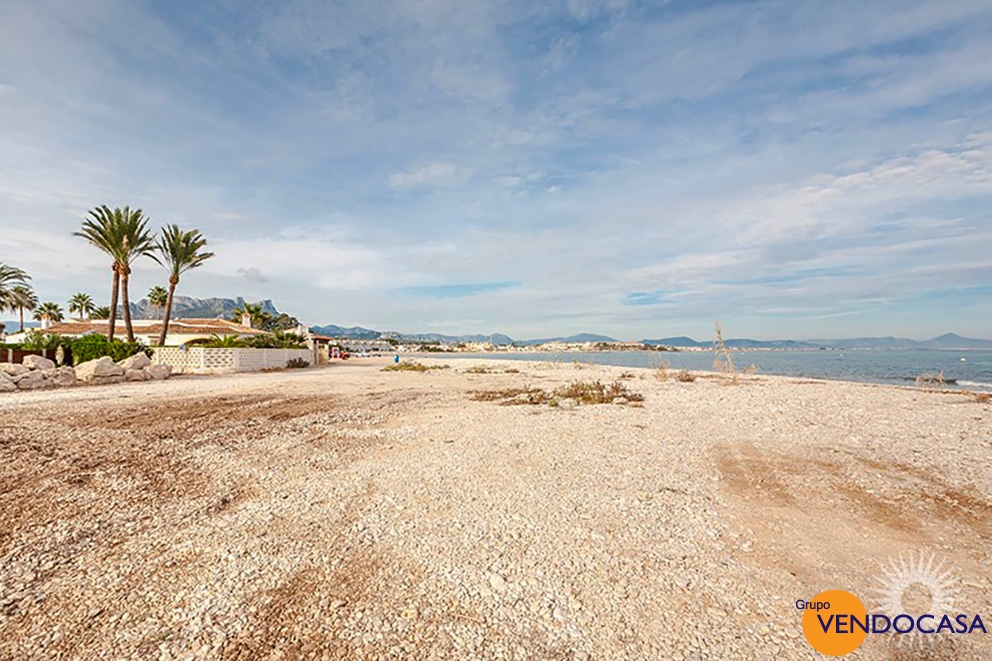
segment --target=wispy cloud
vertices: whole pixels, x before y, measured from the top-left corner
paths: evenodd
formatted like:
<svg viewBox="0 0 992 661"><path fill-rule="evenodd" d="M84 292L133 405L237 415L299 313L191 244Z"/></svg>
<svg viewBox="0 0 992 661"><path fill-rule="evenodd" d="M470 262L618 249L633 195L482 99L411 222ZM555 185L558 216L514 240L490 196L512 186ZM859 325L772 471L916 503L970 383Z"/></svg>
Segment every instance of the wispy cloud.
<svg viewBox="0 0 992 661"><path fill-rule="evenodd" d="M268 297L305 320L413 329L430 327L530 334L597 330L621 337L690 333L706 335L715 316L736 334L989 333L992 306L974 292L989 282L992 228L992 7L967 0L806 3L758 2L640 3L615 0L486 3L457 0L372 0L344 5L313 0L206 4L99 1L72 4L14 0L0 5L0 258L30 270L44 299L62 299L81 287L100 296L109 280L103 255L70 236L87 209L99 204L142 206L155 222L200 227L218 256L182 281L186 294ZM137 265L136 292L164 279L155 264Z"/></svg>

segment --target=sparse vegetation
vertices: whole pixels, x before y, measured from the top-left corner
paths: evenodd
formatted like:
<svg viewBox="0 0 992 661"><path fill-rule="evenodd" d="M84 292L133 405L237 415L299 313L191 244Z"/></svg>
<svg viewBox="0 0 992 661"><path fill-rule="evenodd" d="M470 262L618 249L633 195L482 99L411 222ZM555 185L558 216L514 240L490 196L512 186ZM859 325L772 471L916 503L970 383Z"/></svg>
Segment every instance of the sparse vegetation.
<svg viewBox="0 0 992 661"><path fill-rule="evenodd" d="M382 371L393 372L393 371L400 372L406 371L421 372L426 372L432 370L438 370L447 369L451 366L445 364L439 365L424 365L415 361L407 361L392 364L382 368Z"/></svg>
<svg viewBox="0 0 992 661"><path fill-rule="evenodd" d="M497 390L470 392L471 399L478 401L495 401L503 405L535 405L546 404L557 408L565 399L580 404L643 403L644 396L628 389L626 385L617 381L605 384L599 381L591 382L575 382L558 388L549 393L543 389L526 386L522 388L509 388Z"/></svg>
<svg viewBox="0 0 992 661"><path fill-rule="evenodd" d="M675 376L676 381L684 383L691 383L695 381L696 377L690 372L688 370L682 369Z"/></svg>
<svg viewBox="0 0 992 661"><path fill-rule="evenodd" d="M308 361L302 358L294 358L287 361L286 366L288 368L293 369L308 368L310 365Z"/></svg>
<svg viewBox="0 0 992 661"><path fill-rule="evenodd" d="M977 403L989 403L992 399L992 393L983 392L981 393L972 393L974 398Z"/></svg>
<svg viewBox="0 0 992 661"><path fill-rule="evenodd" d="M634 373L629 371L623 371L619 376L620 379L634 379L635 377Z"/></svg>
<svg viewBox="0 0 992 661"><path fill-rule="evenodd" d="M495 367L484 365L479 366L473 366L466 369L463 373L470 374L496 374L500 373L513 374L519 373L518 368L513 368L499 369Z"/></svg>

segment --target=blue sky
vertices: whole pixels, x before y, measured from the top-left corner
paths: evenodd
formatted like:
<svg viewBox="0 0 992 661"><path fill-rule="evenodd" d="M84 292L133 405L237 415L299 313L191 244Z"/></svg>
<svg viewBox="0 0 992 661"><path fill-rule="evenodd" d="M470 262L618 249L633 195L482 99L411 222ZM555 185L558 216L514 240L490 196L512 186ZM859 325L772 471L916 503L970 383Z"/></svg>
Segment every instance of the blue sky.
<svg viewBox="0 0 992 661"><path fill-rule="evenodd" d="M505 332L517 338L594 330L626 339L682 334L708 338L718 317L729 335L763 338L962 334L992 338L992 2L717 2L382 0L344 3L311 0L182 2L5 0L0 9L0 261L28 269L42 299L63 301L79 289L109 299L107 260L72 235L87 210L99 204L141 206L157 225L174 222L203 230L218 257L183 279L179 294L275 299L277 306L312 324L335 323L414 332ZM138 264L132 282L135 299L165 278L151 261Z"/></svg>

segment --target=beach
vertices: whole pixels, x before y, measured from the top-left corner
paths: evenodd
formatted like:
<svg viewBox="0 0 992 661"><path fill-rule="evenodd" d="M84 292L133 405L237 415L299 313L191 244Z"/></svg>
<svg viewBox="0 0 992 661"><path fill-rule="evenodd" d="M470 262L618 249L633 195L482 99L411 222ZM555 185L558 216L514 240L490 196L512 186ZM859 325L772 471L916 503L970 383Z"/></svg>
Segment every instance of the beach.
<svg viewBox="0 0 992 661"><path fill-rule="evenodd" d="M836 588L867 596L891 562L912 553L948 563L959 580L958 612L992 614L992 404L967 394L762 375L742 377L736 386L715 374L697 373L693 382L659 378L655 370L572 363L420 358L431 370L385 372L386 359L356 359L316 369L205 377L0 395L0 658L326 659L590 659L821 658L804 640L796 602ZM552 393L570 383L620 382L632 395L614 403L573 405ZM981 632L943 637L930 658L990 659L992 644ZM892 635L868 635L859 659L909 658ZM523 404L517 390L549 392L552 403Z"/></svg>

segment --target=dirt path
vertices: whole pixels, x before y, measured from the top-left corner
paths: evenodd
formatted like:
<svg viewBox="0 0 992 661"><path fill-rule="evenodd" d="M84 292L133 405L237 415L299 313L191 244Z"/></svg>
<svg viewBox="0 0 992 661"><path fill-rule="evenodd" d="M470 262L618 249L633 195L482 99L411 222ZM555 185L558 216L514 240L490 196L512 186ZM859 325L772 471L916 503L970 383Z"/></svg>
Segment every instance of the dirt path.
<svg viewBox="0 0 992 661"><path fill-rule="evenodd" d="M508 406L470 399L469 391L527 387L548 389L579 380L614 380L624 371L617 368L513 363L520 372L464 373L472 363L458 360L449 369L420 373L383 373L375 360L323 369L17 394L0 400L0 658L330 658L638 659L653 658L817 658L802 637L795 601L835 587L863 595L892 557L911 552L933 553L955 564L967 610L992 614L992 407L962 397L867 386L764 378L735 387L700 378L695 383L659 382L648 371L628 370L627 387L645 395L643 406ZM989 658L988 638L976 633L939 652L946 658ZM887 636L869 636L860 658L904 658Z"/></svg>

